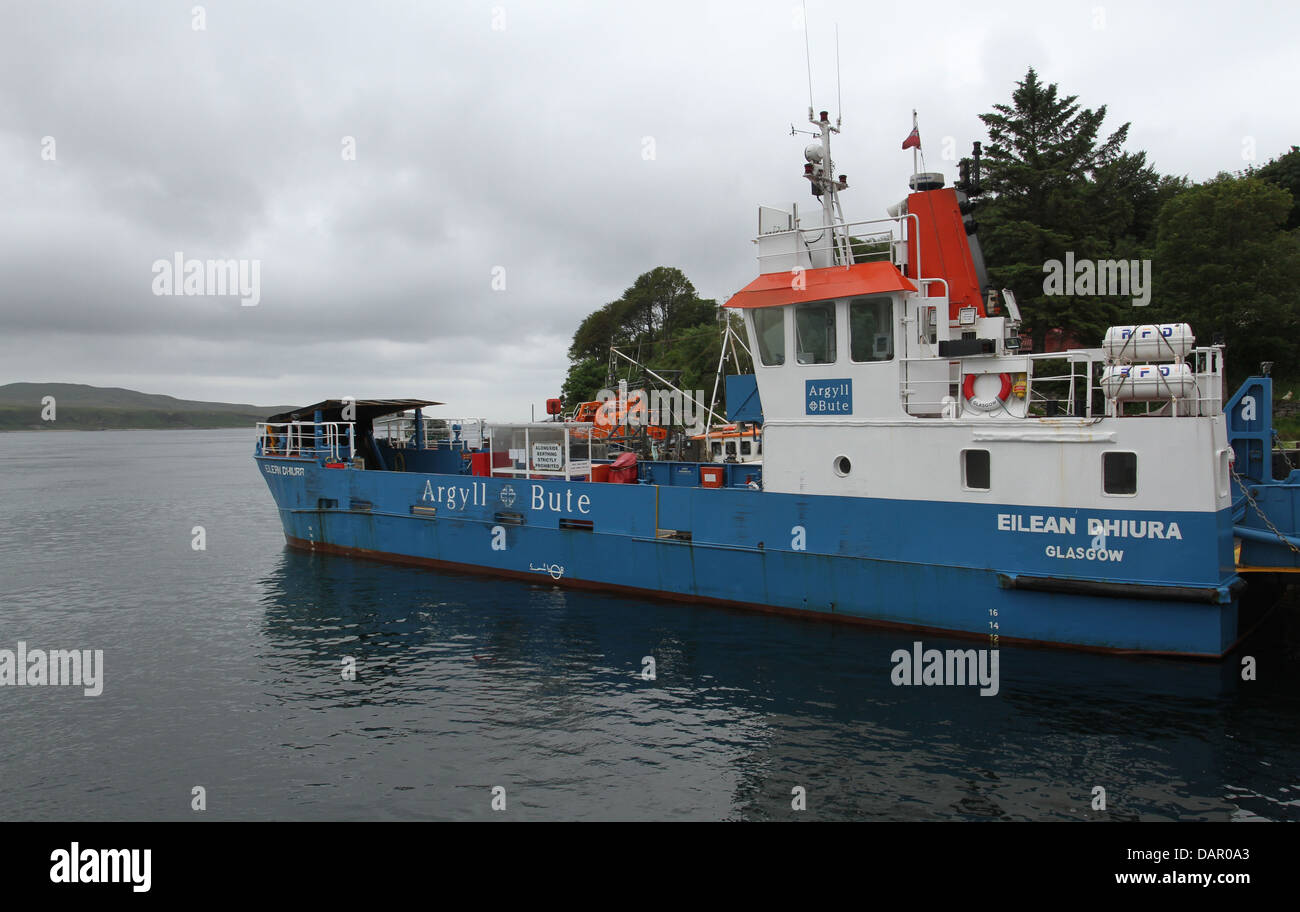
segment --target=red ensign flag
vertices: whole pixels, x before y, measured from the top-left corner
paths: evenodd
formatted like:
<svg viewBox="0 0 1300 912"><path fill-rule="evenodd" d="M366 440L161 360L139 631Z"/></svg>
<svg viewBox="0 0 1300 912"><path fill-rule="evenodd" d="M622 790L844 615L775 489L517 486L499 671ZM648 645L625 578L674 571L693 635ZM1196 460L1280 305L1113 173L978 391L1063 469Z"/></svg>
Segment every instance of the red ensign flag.
<svg viewBox="0 0 1300 912"><path fill-rule="evenodd" d="M921 148L921 143L918 128L916 126L902 143L902 149L905 150L909 148Z"/></svg>

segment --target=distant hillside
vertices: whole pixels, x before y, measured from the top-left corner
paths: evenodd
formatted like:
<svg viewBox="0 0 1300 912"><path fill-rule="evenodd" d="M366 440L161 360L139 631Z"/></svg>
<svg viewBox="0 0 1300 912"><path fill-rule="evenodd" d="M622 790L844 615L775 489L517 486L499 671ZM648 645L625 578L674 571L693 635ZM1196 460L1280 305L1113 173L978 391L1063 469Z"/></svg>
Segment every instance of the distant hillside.
<svg viewBox="0 0 1300 912"><path fill-rule="evenodd" d="M248 427L270 415L292 408L288 406L265 406L189 400L119 388L101 388L83 384L18 382L0 386L0 430L40 429L67 430L110 429L171 429ZM42 399L52 395L56 403L56 421L41 420Z"/></svg>

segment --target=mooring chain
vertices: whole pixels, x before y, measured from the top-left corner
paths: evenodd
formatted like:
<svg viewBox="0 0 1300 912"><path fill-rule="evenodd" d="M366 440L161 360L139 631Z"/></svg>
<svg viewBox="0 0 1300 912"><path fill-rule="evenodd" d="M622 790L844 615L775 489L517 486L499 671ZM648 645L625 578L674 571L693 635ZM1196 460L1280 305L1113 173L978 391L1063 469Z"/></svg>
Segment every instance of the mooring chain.
<svg viewBox="0 0 1300 912"><path fill-rule="evenodd" d="M1241 488L1248 502L1268 528L1296 555L1300 555L1300 549L1286 536L1276 526L1259 506L1251 494L1249 489L1233 467L1232 474Z"/></svg>
<svg viewBox="0 0 1300 912"><path fill-rule="evenodd" d="M1285 449L1279 446L1277 451L1281 454L1290 470L1294 471L1297 469L1296 465L1292 463ZM1280 438L1275 429L1273 432L1273 438L1276 443L1280 444L1281 442Z"/></svg>

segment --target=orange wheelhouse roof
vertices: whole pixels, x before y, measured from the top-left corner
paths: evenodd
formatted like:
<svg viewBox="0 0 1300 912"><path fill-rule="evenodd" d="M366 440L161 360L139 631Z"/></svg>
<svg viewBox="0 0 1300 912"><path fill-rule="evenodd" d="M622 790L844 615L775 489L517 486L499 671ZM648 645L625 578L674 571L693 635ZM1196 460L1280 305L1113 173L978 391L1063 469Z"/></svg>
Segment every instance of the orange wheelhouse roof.
<svg viewBox="0 0 1300 912"><path fill-rule="evenodd" d="M891 263L882 261L804 270L800 273L785 271L762 275L728 300L723 306L741 308L754 308L903 291L914 292L917 288Z"/></svg>

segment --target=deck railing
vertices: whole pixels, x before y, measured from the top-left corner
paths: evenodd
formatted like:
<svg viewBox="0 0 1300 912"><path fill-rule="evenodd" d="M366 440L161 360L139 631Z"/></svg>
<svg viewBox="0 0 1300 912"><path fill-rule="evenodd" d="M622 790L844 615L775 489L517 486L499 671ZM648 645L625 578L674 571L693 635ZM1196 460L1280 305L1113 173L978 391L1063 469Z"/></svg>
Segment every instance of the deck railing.
<svg viewBox="0 0 1300 912"><path fill-rule="evenodd" d="M486 439L487 421L483 418L436 418L424 417L424 449L431 449L450 446L468 449L479 449ZM414 448L416 439L416 423L413 417L406 415L398 415L374 420L375 439L395 448L405 449Z"/></svg>
<svg viewBox="0 0 1300 912"><path fill-rule="evenodd" d="M828 226L796 227L783 231L771 231L758 237L760 273L776 271L767 261L784 258L806 259L810 265L845 265L879 260L889 262L898 267L906 265L908 254L907 240L912 226L910 221L918 217L913 213L904 216L861 220ZM775 245L781 249L770 249L771 240L783 238L787 243Z"/></svg>
<svg viewBox="0 0 1300 912"><path fill-rule="evenodd" d="M1192 349L1192 394L1179 396L1167 383L1143 398L1129 395L1107 395L1100 382L1101 370L1111 363L1101 349L1086 349L1018 355L1006 363L1008 373L1025 373L1024 403L1022 408L997 408L995 416L1018 418L1059 417L1091 418L1141 415L1174 417L1216 415L1223 411L1223 361L1221 348L1212 346ZM932 358L904 358L900 394L908 413L924 417L958 418L967 408L960 394L959 379L928 376L936 360ZM1040 373L1046 362L1064 362L1064 372Z"/></svg>
<svg viewBox="0 0 1300 912"><path fill-rule="evenodd" d="M355 424L351 422L327 422L296 421L279 423L259 422L257 426L258 443L257 449L258 455L316 459L327 458L335 461L350 460L355 457Z"/></svg>

